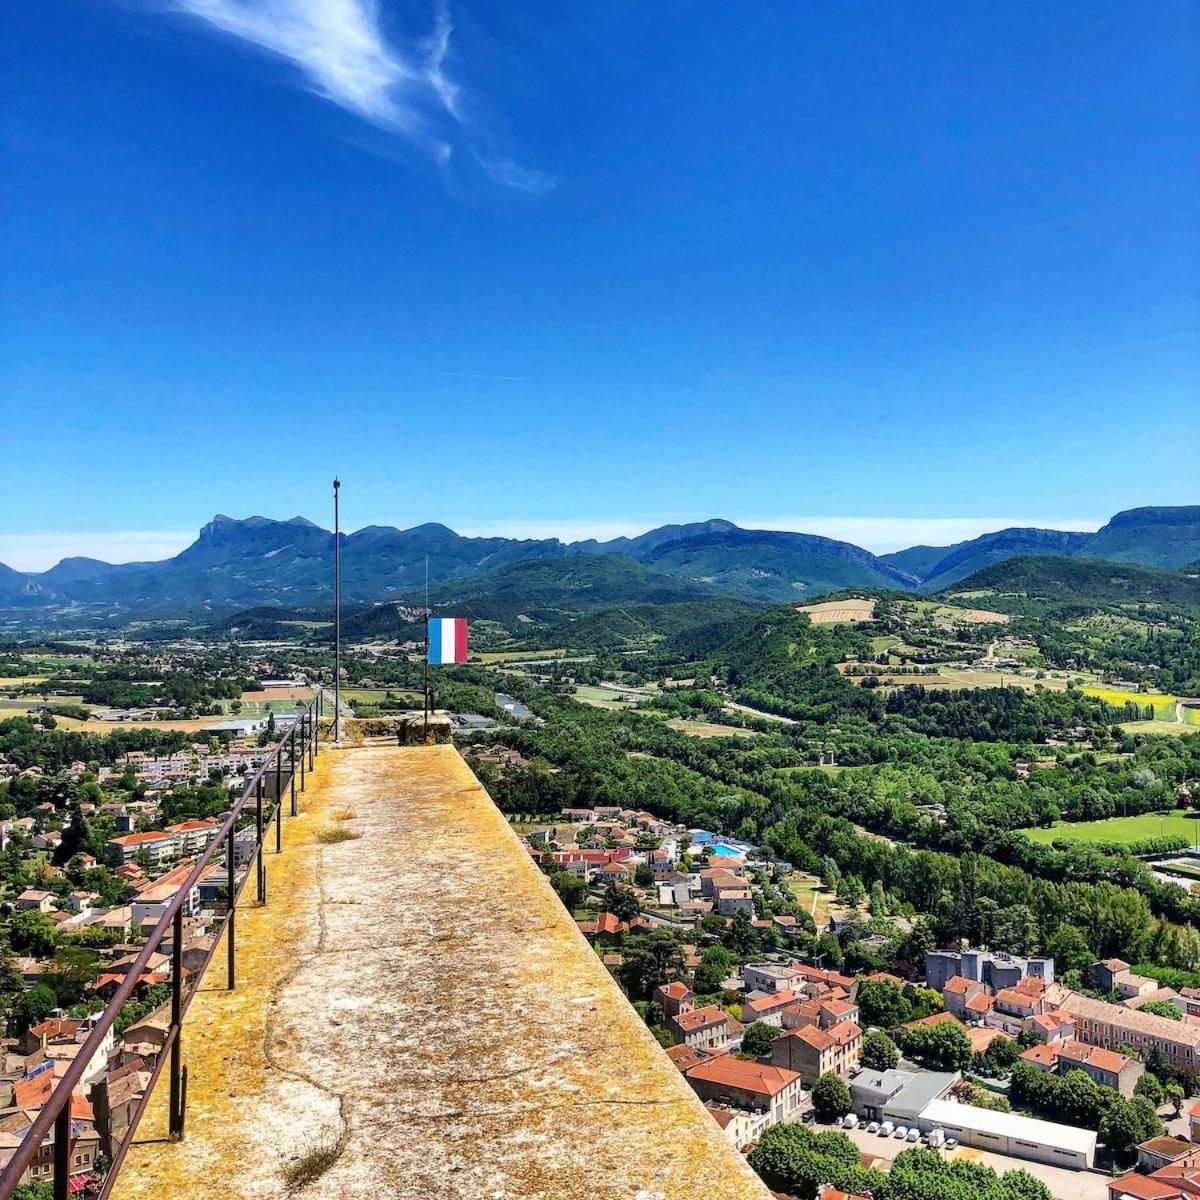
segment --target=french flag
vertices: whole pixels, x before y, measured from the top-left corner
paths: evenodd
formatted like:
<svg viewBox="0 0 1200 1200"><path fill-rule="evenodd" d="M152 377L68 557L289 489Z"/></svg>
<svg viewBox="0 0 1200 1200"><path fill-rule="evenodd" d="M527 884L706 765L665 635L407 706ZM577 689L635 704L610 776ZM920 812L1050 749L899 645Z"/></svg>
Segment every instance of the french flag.
<svg viewBox="0 0 1200 1200"><path fill-rule="evenodd" d="M443 664L466 663L468 659L468 639L467 620L463 618L430 618L428 622L428 663L433 664Z"/></svg>

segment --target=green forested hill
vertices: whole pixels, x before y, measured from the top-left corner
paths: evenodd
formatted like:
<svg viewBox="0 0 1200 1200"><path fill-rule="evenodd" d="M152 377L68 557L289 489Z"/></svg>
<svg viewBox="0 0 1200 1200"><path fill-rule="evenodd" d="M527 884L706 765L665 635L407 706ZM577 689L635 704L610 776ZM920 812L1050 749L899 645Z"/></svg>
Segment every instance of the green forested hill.
<svg viewBox="0 0 1200 1200"><path fill-rule="evenodd" d="M1149 604L1200 612L1200 579L1181 572L1093 559L1032 556L1020 556L981 569L942 593L948 597L970 592L983 605L1005 611L1029 610L1031 601L1039 607L1068 605L1094 609Z"/></svg>

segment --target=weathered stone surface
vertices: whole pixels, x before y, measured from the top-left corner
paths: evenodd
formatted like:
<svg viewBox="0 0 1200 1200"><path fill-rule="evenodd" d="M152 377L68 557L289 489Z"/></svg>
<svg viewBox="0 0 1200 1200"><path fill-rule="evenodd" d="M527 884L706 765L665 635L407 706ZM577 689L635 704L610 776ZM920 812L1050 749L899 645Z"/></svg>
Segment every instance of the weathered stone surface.
<svg viewBox="0 0 1200 1200"><path fill-rule="evenodd" d="M286 1165L315 1146L337 1147L335 1165L296 1194L327 1200L584 1200L763 1200L769 1194L727 1142L612 982L504 820L453 748L370 745L323 754L302 815L286 825L283 857L268 856L270 906L239 915L239 986L233 994L221 990L223 952L191 1009L185 1045L190 1070L188 1136L179 1146L150 1141L164 1129L165 1087L159 1089L115 1193L118 1200L286 1196ZM316 839L337 813L361 838L329 846Z"/></svg>

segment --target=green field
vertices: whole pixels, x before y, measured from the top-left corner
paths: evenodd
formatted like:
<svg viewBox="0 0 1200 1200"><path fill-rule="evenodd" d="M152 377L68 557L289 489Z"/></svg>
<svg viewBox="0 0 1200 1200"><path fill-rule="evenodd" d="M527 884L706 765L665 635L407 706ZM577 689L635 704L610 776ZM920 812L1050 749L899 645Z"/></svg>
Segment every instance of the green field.
<svg viewBox="0 0 1200 1200"><path fill-rule="evenodd" d="M723 724L677 718L671 718L666 722L669 726L689 736L704 738L711 738L741 736L752 737L759 736L757 732Z"/></svg>
<svg viewBox="0 0 1200 1200"><path fill-rule="evenodd" d="M1192 723L1181 724L1172 721L1157 720L1149 721L1121 722L1120 728L1131 733L1141 733L1156 736L1185 736L1200 733L1200 727Z"/></svg>
<svg viewBox="0 0 1200 1200"><path fill-rule="evenodd" d="M611 689L588 685L578 685L573 695L576 700L596 707L614 710L626 710L635 708L635 702L619 700L618 695L622 694Z"/></svg>
<svg viewBox="0 0 1200 1200"><path fill-rule="evenodd" d="M1200 815L1187 815L1175 812L1161 814L1152 813L1124 818L1116 817L1104 820L1088 822L1062 822L1050 828L1030 829L1024 830L1025 835L1035 841L1048 844L1059 838L1096 842L1129 843L1162 835L1186 837L1192 844L1200 844Z"/></svg>
<svg viewBox="0 0 1200 1200"><path fill-rule="evenodd" d="M392 703L415 705L421 704L421 693L400 688L388 689L349 688L341 690L342 699L354 706L377 705L389 702L389 694Z"/></svg>
<svg viewBox="0 0 1200 1200"><path fill-rule="evenodd" d="M302 711L308 702L307 700L292 699L285 697L269 699L241 699L240 707L234 708L240 702L232 700L223 700L219 702L227 715L250 718L267 717L270 713L289 714Z"/></svg>

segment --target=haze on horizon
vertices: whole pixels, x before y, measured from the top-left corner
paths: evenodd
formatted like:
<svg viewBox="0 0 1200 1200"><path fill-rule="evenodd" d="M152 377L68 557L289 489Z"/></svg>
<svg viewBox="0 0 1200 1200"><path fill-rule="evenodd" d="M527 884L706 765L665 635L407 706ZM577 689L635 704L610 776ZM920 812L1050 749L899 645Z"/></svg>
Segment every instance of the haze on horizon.
<svg viewBox="0 0 1200 1200"><path fill-rule="evenodd" d="M1200 244L1193 6L1182 0L919 11L879 3L787 11L620 4L596 11L526 0L511 4L345 1L319 26L310 7L212 0L129 6L114 0L48 0L6 11L0 294L0 563L35 570L74 553L114 561L162 558L185 546L213 512L304 514L328 526L328 478L343 473L346 527L440 521L462 532L604 537L717 514L747 526L819 532L876 550L951 542L1011 524L1090 529L1128 507L1186 503L1200 464Z"/></svg>

